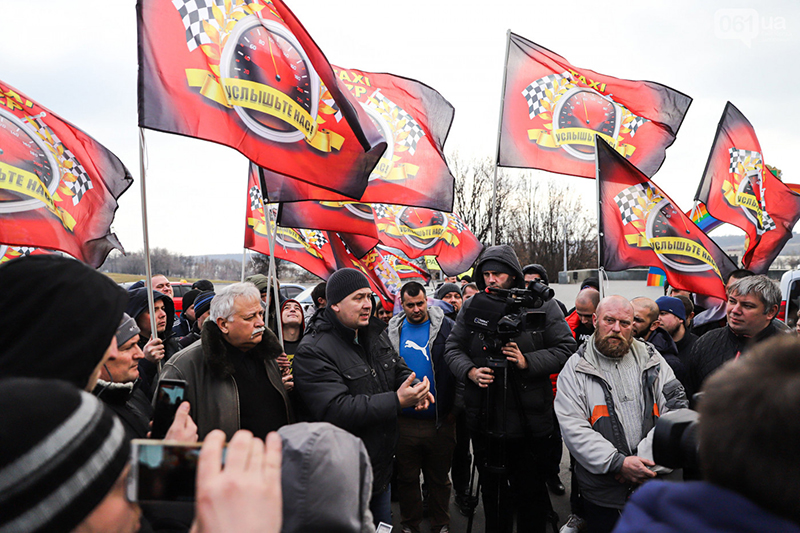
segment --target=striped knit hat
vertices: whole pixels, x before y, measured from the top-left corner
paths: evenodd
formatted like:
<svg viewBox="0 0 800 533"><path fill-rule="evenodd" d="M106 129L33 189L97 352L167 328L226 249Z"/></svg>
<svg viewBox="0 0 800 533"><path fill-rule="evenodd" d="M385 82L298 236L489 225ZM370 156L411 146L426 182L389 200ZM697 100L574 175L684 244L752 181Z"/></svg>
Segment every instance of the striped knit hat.
<svg viewBox="0 0 800 533"><path fill-rule="evenodd" d="M95 397L63 381L23 378L0 380L0 533L70 532L88 516L109 493L126 466L129 454L129 444L120 421Z"/></svg>

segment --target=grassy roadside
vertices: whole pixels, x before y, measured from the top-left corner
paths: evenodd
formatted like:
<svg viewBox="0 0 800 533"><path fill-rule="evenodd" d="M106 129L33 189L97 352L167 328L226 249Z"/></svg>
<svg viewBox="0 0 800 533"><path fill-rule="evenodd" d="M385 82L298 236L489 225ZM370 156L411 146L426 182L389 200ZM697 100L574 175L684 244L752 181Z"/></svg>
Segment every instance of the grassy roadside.
<svg viewBox="0 0 800 533"><path fill-rule="evenodd" d="M139 281L144 279L143 275L116 273L103 273L110 278L116 283L122 283ZM171 281L178 281L192 283L198 280L198 278L167 278ZM227 284L234 283L234 281L228 280L209 280L215 284Z"/></svg>

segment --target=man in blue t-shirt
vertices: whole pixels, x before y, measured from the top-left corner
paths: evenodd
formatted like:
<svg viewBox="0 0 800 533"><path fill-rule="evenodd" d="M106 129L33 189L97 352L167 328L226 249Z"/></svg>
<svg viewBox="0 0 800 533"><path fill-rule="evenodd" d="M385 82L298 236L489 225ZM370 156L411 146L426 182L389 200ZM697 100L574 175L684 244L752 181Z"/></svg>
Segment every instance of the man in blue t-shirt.
<svg viewBox="0 0 800 533"><path fill-rule="evenodd" d="M419 478L421 469L429 494L430 528L432 532L449 531L449 504L451 488L449 473L455 441L455 418L451 413L454 401L456 382L444 358L445 343L453 324L440 308L429 306L424 287L415 281L403 286L400 293L403 312L392 318L387 330L390 341L412 371L416 372L418 379L428 378L435 401L426 410L404 409L398 420L399 436L396 453L397 463L397 485L403 531L419 532L423 514L423 509Z"/></svg>

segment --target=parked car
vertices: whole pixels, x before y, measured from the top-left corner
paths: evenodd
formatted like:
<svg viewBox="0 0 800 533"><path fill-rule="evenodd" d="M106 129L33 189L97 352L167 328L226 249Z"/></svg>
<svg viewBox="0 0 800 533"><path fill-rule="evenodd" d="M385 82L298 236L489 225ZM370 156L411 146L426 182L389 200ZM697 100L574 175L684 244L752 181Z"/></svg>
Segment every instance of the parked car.
<svg viewBox="0 0 800 533"><path fill-rule="evenodd" d="M791 270L784 273L780 282L780 286L782 297L778 318L794 329L797 321L797 313L800 306L800 270Z"/></svg>
<svg viewBox="0 0 800 533"><path fill-rule="evenodd" d="M178 315L182 312L183 308L182 301L183 295L191 289L192 283L189 283L183 280L177 282L169 282L173 290L173 300L175 308L176 315Z"/></svg>
<svg viewBox="0 0 800 533"><path fill-rule="evenodd" d="M305 286L299 284L289 283L281 283L280 288L280 294L283 299L295 299L302 292L306 290Z"/></svg>
<svg viewBox="0 0 800 533"><path fill-rule="evenodd" d="M303 310L304 315L306 320L313 314L315 309L311 294L315 287L309 287L297 295L294 299L299 302Z"/></svg>

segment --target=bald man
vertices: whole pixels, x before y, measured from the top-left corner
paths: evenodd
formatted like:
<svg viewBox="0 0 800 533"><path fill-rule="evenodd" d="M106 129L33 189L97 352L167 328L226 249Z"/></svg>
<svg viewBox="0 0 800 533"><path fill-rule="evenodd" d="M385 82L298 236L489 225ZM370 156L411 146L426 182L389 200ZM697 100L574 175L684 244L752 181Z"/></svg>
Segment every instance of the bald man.
<svg viewBox="0 0 800 533"><path fill-rule="evenodd" d="M668 331L661 327L660 312L659 306L654 300L644 297L638 297L631 300L634 312L633 336L654 346L670 365L678 378L682 383L686 378L686 366L678 356L678 348Z"/></svg>
<svg viewBox="0 0 800 533"><path fill-rule="evenodd" d="M594 333L593 316L600 299L600 294L596 289L589 287L580 291L576 297L574 310L565 318L577 343L578 349Z"/></svg>
<svg viewBox="0 0 800 533"><path fill-rule="evenodd" d="M645 481L654 477L659 469L652 460L652 441L654 424L660 414L674 409L689 407L683 387L659 353L651 345L633 337L634 306L623 297L611 296L600 302L593 317L595 331L589 340L570 358L559 376L555 407L565 444L576 460L575 475L583 501L582 516L586 521L590 531L611 532L631 492Z"/></svg>

